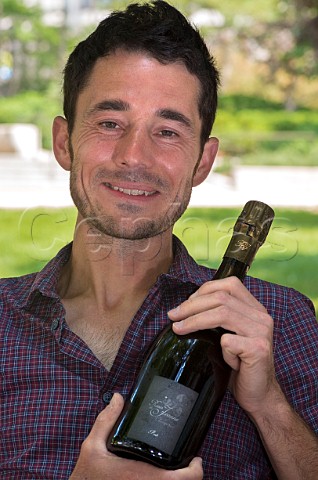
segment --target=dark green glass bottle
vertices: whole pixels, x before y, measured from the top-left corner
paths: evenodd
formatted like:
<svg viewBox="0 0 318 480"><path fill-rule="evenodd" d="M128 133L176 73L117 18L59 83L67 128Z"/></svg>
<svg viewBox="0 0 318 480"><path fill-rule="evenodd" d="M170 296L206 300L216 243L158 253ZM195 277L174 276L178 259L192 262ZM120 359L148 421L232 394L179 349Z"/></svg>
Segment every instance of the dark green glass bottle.
<svg viewBox="0 0 318 480"><path fill-rule="evenodd" d="M221 328L201 331L182 336L174 334L170 323L156 338L149 351L136 382L126 402L122 413L111 433L107 443L108 450L120 456L147 462L166 469L177 469L188 465L199 449L226 391L231 373L229 365L224 361L220 344L220 339L225 330ZM242 282L258 249L264 242L274 217L273 210L262 202L250 201L244 207L234 226L234 232L221 264L214 276L214 280L236 275Z"/></svg>

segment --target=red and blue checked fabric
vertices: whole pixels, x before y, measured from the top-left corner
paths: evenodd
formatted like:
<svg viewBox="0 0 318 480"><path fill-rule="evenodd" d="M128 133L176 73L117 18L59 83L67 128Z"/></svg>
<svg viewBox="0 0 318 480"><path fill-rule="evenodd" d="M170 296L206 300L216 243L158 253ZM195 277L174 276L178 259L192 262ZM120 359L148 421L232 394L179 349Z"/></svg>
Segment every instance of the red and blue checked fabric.
<svg viewBox="0 0 318 480"><path fill-rule="evenodd" d="M179 240L174 238L174 262L168 274L161 275L132 321L119 350L111 370L107 371L84 342L71 331L65 321L63 307L55 290L61 269L70 257L71 245L67 246L39 273L0 281L0 478L17 480L22 479L68 479L75 465L82 442L88 434L98 413L106 406L115 391L127 396L137 374L147 349L157 334L168 323L167 311L186 299L200 284L213 278L213 270L196 264ZM318 434L318 327L311 301L294 290L247 277L244 285L266 306L275 321L274 338L275 368L279 382L294 408ZM228 391L201 449L206 480L268 480L276 478L254 425Z"/></svg>

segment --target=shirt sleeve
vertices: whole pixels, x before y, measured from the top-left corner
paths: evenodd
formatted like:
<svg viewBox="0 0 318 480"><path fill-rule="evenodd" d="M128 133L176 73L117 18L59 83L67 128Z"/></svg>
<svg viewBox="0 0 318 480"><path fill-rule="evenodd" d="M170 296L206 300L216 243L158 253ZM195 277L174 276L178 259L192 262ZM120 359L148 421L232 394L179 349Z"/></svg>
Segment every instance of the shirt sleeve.
<svg viewBox="0 0 318 480"><path fill-rule="evenodd" d="M273 315L274 319L274 350L276 374L279 382L286 396L294 408L312 429L318 434L318 324L312 302L302 294L292 289L285 289L284 295L286 299L285 308L278 307Z"/></svg>

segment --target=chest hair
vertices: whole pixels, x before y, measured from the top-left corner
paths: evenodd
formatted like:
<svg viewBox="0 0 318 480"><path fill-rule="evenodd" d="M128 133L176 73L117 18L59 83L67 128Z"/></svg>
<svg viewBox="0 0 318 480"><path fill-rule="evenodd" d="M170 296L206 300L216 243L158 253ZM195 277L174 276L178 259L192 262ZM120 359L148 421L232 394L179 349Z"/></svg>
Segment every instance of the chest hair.
<svg viewBox="0 0 318 480"><path fill-rule="evenodd" d="M99 322L98 324L89 322L82 319L77 319L77 321L69 324L71 330L85 342L94 354L107 370L110 370L116 357L118 351L127 329L126 325L124 326L115 322L112 325L109 321L105 324L104 322Z"/></svg>

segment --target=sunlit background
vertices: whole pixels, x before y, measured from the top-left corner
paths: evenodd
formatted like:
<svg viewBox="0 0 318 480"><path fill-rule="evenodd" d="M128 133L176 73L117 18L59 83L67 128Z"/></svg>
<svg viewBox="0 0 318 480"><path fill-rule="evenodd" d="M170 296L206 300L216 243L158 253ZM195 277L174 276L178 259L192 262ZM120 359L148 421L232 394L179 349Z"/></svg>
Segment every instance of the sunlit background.
<svg viewBox="0 0 318 480"><path fill-rule="evenodd" d="M221 240L230 227L230 223L247 199L258 199L270 203L277 212L277 219L266 248L255 263L254 275L294 287L310 296L318 307L318 231L317 226L318 194L318 22L318 0L257 0L195 1L172 1L202 32L221 71L220 107L212 134L220 137L220 151L212 173L205 183L194 191L189 214L177 224L176 231L199 261L215 266L219 263L223 246ZM61 84L63 67L70 52L78 41L95 28L96 24L112 10L130 3L99 0L1 0L0 7L0 246L0 276L11 276L39 269L63 245L72 238L75 215L69 195L67 174L57 167L51 151L51 126L53 117L61 112Z"/></svg>

